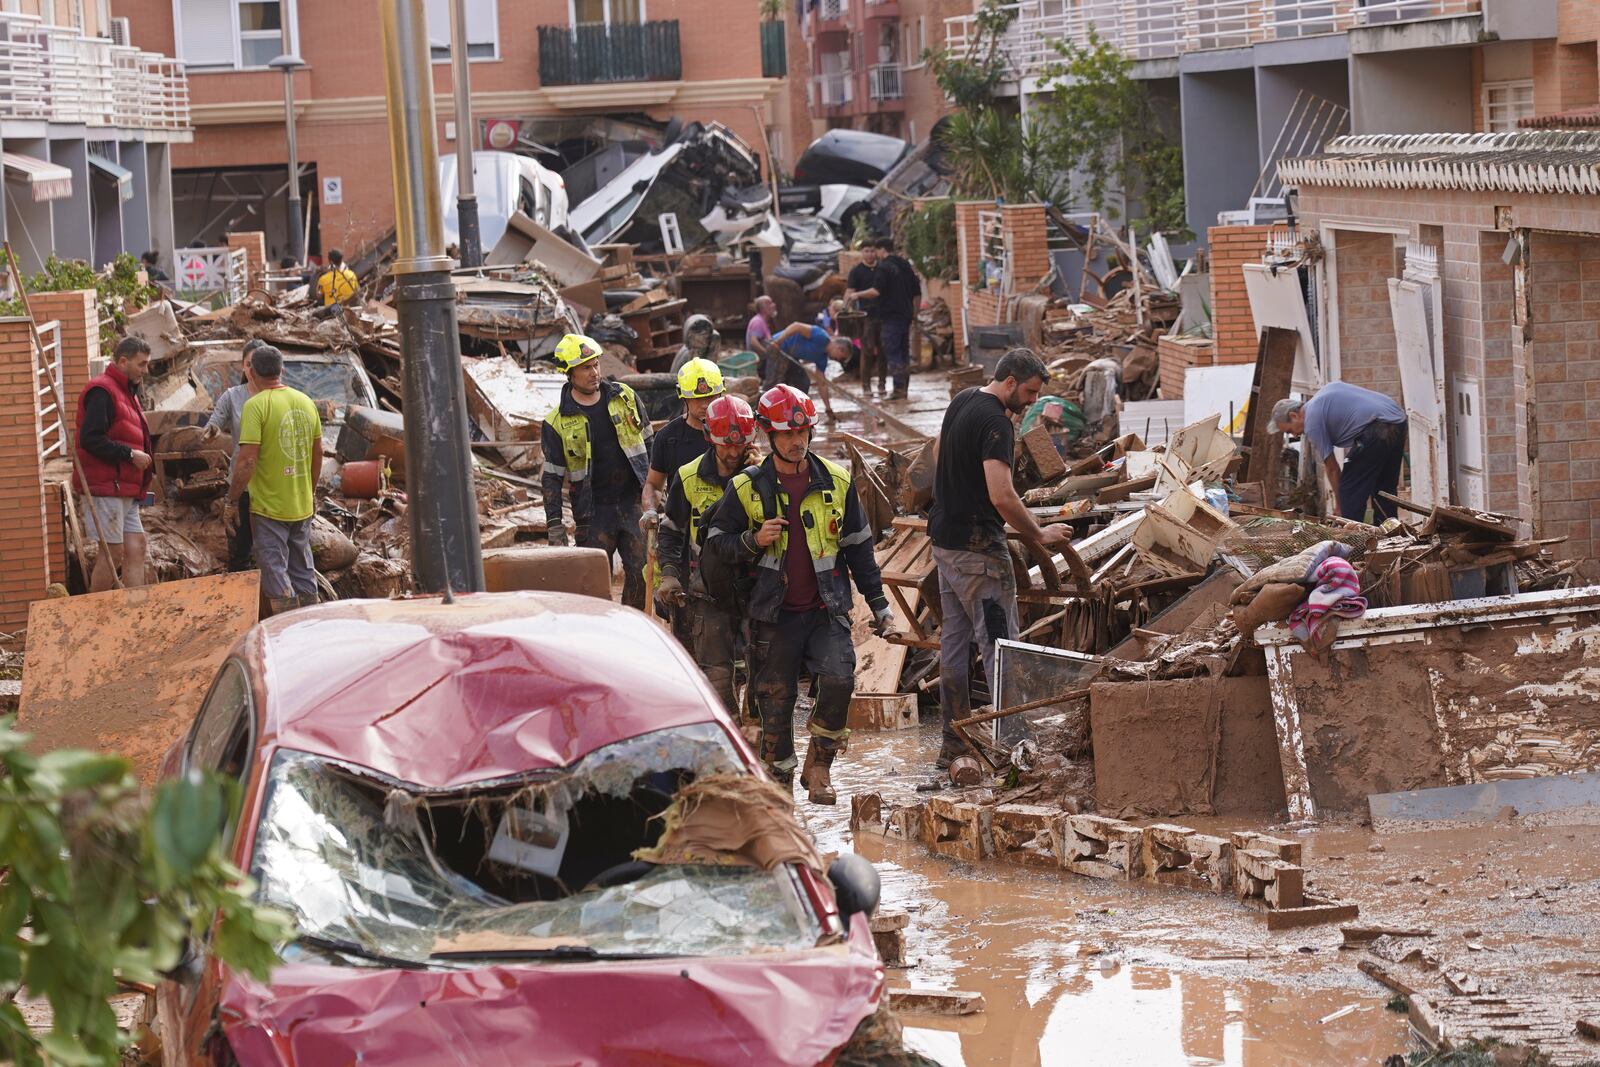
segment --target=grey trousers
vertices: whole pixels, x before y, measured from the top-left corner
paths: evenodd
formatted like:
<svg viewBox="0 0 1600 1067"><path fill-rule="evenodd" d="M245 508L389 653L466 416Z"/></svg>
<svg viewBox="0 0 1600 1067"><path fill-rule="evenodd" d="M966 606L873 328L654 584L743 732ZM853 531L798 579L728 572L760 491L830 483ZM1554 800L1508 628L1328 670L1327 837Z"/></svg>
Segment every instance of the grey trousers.
<svg viewBox="0 0 1600 1067"><path fill-rule="evenodd" d="M318 592L310 539L311 518L295 522L286 522L252 514L251 519L255 556L260 573L263 593L270 599L280 599L300 595L312 595Z"/></svg>
<svg viewBox="0 0 1600 1067"><path fill-rule="evenodd" d="M993 685L995 662L995 640L1015 637L1019 629L1016 580L1010 557L1002 542L983 552L934 548L933 555L938 571L943 619L940 628L940 699L943 727L943 744L946 749L964 748L950 724L971 715L970 660L972 642L977 639L986 675Z"/></svg>

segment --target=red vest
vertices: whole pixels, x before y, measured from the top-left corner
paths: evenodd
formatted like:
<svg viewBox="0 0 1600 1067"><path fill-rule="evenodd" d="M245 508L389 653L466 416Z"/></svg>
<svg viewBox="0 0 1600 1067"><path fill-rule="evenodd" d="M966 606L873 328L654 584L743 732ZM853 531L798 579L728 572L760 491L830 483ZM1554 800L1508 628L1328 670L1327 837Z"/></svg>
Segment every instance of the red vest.
<svg viewBox="0 0 1600 1067"><path fill-rule="evenodd" d="M106 436L113 442L150 454L153 449L145 414L124 373L112 364L100 375L90 380L80 394L77 405L77 424L81 427L84 421L85 403L89 391L97 388L105 390L112 398L115 414ZM113 462L94 456L78 443L77 448L78 461L90 495L100 497L142 498L153 475L153 470L141 471L129 461ZM78 482L79 492L83 491L82 483Z"/></svg>

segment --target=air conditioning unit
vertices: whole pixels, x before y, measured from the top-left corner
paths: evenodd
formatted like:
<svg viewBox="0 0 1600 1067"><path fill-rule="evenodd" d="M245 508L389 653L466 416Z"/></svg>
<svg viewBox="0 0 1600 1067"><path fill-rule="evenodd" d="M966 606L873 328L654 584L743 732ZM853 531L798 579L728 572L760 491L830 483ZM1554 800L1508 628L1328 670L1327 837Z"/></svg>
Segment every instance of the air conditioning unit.
<svg viewBox="0 0 1600 1067"><path fill-rule="evenodd" d="M131 38L129 18L125 16L114 17L109 20L110 28L110 38L115 45L122 46L128 46L132 45Z"/></svg>

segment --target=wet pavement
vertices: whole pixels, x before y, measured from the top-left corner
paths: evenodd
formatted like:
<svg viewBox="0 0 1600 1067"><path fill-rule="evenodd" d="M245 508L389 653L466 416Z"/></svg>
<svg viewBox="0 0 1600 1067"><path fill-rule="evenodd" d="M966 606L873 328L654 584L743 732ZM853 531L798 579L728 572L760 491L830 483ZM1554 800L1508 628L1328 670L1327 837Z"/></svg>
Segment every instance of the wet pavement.
<svg viewBox="0 0 1600 1067"><path fill-rule="evenodd" d="M909 912L906 971L891 971L891 985L975 991L985 995L986 1011L962 1018L906 1017L908 1044L948 1066L1076 1064L1086 1067L1197 1065L1372 1064L1413 1047L1406 1017L1384 1009L1389 993L1356 971L1351 955L1339 952L1337 927L1268 935L1261 917L1229 899L1139 886L1130 887L989 862L975 867L928 854L922 845L848 829L849 796L859 791L909 793L932 765L939 741L936 728L927 723L917 731L853 735L849 752L834 766L840 804L832 809L800 805L825 851L853 849L875 862L883 879L882 908Z"/></svg>

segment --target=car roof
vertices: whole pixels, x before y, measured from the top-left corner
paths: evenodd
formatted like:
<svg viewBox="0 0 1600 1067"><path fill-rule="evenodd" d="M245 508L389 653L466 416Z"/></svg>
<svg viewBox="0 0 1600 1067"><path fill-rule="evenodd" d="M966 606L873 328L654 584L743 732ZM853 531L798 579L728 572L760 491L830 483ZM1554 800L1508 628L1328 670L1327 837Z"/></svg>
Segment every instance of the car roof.
<svg viewBox="0 0 1600 1067"><path fill-rule="evenodd" d="M597 748L654 730L710 722L728 723L704 678L671 636L641 613L596 598L554 593L460 594L448 605L437 598L342 601L270 619L251 631L242 653L254 671L262 742L347 761L424 789L448 789L572 763Z"/></svg>

